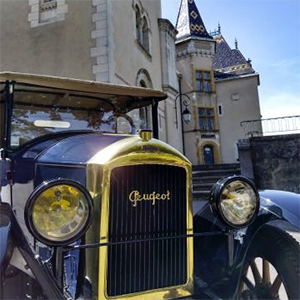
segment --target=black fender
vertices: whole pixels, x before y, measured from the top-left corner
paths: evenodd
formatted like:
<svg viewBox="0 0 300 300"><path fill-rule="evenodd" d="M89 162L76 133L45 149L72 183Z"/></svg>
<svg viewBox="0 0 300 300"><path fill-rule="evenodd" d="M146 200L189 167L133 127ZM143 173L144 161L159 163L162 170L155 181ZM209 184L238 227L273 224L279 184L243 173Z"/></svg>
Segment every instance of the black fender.
<svg viewBox="0 0 300 300"><path fill-rule="evenodd" d="M10 205L6 203L0 202L0 274L4 274L5 271L7 266L8 265L13 252L13 246L10 233L11 231L12 223L11 214L11 210Z"/></svg>
<svg viewBox="0 0 300 300"><path fill-rule="evenodd" d="M237 293L240 282L244 264L248 251L255 236L261 228L263 226L267 224L284 230L295 231L300 231L300 220L299 216L300 212L300 195L292 192L273 190L265 190L259 192L260 200L260 210L257 218L246 230L240 241L241 245L237 246L237 260L235 263L235 267L232 272L233 275L231 280L232 284L235 288L234 295Z"/></svg>
<svg viewBox="0 0 300 300"><path fill-rule="evenodd" d="M273 190L266 190L259 192L261 201L261 208L267 212L272 215L272 219L277 220L283 222L273 222L273 225L283 229L287 228L284 226L287 225L291 229L300 230L300 195L292 192Z"/></svg>
<svg viewBox="0 0 300 300"><path fill-rule="evenodd" d="M260 200L260 208L257 217L254 222L245 228L239 229L227 228L213 213L208 202L204 203L198 210L194 211L194 230L195 236L194 240L195 282L200 278L200 285L204 286L220 297L227 299L233 299L238 290L244 263L247 255L247 252L255 236L263 225L268 224L282 229L295 231L300 229L300 195L295 193L282 191L268 190L259 192Z"/></svg>
<svg viewBox="0 0 300 300"><path fill-rule="evenodd" d="M0 212L1 220L0 218L1 230L1 268L5 268L9 262L11 255L10 251L12 251L17 248L26 262L28 267L34 275L35 279L39 284L42 288L44 293L48 299L54 299L65 300L66 298L63 292L58 285L55 279L47 268L40 259L39 256L34 253L25 236L12 210L10 205L7 203L0 202ZM4 234L4 246L2 249L2 231ZM2 222L2 215L5 218Z"/></svg>

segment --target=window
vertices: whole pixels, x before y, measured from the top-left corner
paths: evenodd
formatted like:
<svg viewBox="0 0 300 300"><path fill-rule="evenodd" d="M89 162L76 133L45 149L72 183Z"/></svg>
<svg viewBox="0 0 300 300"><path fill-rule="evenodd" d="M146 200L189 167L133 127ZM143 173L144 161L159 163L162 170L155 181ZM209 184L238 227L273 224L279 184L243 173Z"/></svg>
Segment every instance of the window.
<svg viewBox="0 0 300 300"><path fill-rule="evenodd" d="M140 126L141 129L149 129L148 111L148 108L146 107L141 107L143 108L139 108L140 120L141 123ZM146 88L147 86L144 80L141 80L139 85L142 87Z"/></svg>
<svg viewBox="0 0 300 300"><path fill-rule="evenodd" d="M199 92L205 92L210 93L212 90L211 73L208 71L196 71L196 90Z"/></svg>
<svg viewBox="0 0 300 300"><path fill-rule="evenodd" d="M136 39L139 41L141 41L141 32L140 28L141 20L141 16L140 11L138 6L135 7L136 13Z"/></svg>
<svg viewBox="0 0 300 300"><path fill-rule="evenodd" d="M68 11L68 4L66 4L66 0L29 0L30 11L28 15L28 20L32 28L35 27L65 20L65 16Z"/></svg>
<svg viewBox="0 0 300 300"><path fill-rule="evenodd" d="M141 122L137 122L123 113L116 113L114 106L107 101L89 96L71 94L55 91L45 91L37 89L33 90L26 90L26 86L21 85L15 88L14 97L15 102L12 109L10 135L11 147L18 147L24 143L40 136L51 133L65 131L88 130L93 130L112 133L135 133L134 128L139 128ZM4 108L0 106L1 114ZM40 102L42 98L43 103Z"/></svg>
<svg viewBox="0 0 300 300"><path fill-rule="evenodd" d="M221 104L219 105L218 106L218 112L219 116L222 116L223 114L223 105Z"/></svg>
<svg viewBox="0 0 300 300"><path fill-rule="evenodd" d="M145 49L149 52L149 29L147 20L144 16L143 20L142 35L142 44Z"/></svg>
<svg viewBox="0 0 300 300"><path fill-rule="evenodd" d="M200 130L203 131L212 131L215 129L214 120L214 109L212 108L199 108L198 115L199 113L199 122Z"/></svg>
<svg viewBox="0 0 300 300"><path fill-rule="evenodd" d="M150 129L153 127L152 120L152 107L150 104L149 106L136 109L134 113L135 113L135 117L139 122L140 125L136 128L139 129ZM152 80L151 79L149 73L146 69L140 69L137 75L136 80L136 86L139 86L145 88L153 88Z"/></svg>
<svg viewBox="0 0 300 300"><path fill-rule="evenodd" d="M57 0L40 0L40 6L46 8L44 9L49 8L47 9L52 8L56 8L57 6Z"/></svg>
<svg viewBox="0 0 300 300"><path fill-rule="evenodd" d="M57 0L40 0L40 21L43 22L50 20L51 18L55 18L57 15Z"/></svg>
<svg viewBox="0 0 300 300"><path fill-rule="evenodd" d="M150 31L149 27L149 23L146 17L141 14L141 11L137 4L135 7L135 19L136 25L135 23L136 31L136 39L143 49L149 52L150 48L149 37Z"/></svg>

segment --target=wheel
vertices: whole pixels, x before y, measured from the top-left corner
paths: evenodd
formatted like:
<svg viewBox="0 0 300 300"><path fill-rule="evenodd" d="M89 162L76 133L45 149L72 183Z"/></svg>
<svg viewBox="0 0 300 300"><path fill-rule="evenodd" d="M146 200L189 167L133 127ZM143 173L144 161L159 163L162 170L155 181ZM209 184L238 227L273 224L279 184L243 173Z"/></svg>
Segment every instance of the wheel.
<svg viewBox="0 0 300 300"><path fill-rule="evenodd" d="M243 270L241 283L238 295L238 299L259 299L263 300L267 299L300 300L299 284L300 280L299 260L300 256L300 248L298 243L287 233L277 228L266 225L258 232L249 250Z"/></svg>

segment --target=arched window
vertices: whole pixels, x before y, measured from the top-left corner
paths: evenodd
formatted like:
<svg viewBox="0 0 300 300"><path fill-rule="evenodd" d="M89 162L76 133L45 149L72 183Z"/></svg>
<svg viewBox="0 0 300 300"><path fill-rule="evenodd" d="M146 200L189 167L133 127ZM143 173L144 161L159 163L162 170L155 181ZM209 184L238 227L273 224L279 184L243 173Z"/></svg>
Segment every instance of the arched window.
<svg viewBox="0 0 300 300"><path fill-rule="evenodd" d="M149 28L148 23L146 18L144 16L143 20L142 33L142 44L144 48L148 51L149 51Z"/></svg>
<svg viewBox="0 0 300 300"><path fill-rule="evenodd" d="M141 129L149 129L149 122L148 113L148 109L147 107L143 107L139 109L139 112L141 124ZM140 80L139 85L140 86L146 88L147 88L147 86L144 80Z"/></svg>
<svg viewBox="0 0 300 300"><path fill-rule="evenodd" d="M140 129L152 129L152 119L151 117L152 113L151 104L150 106L141 108L137 110L137 113L139 120L140 125ZM140 69L137 75L136 80L136 86L139 86L145 88L153 88L153 86L151 78L147 70L145 69Z"/></svg>
<svg viewBox="0 0 300 300"><path fill-rule="evenodd" d="M136 24L136 38L140 43L141 41L141 15L139 7L136 4L135 8Z"/></svg>
<svg viewBox="0 0 300 300"><path fill-rule="evenodd" d="M146 12L137 4L134 5L135 17L135 23L136 39L138 43L142 48L148 52L150 51L150 37L149 39L150 33L150 29L148 16Z"/></svg>
<svg viewBox="0 0 300 300"><path fill-rule="evenodd" d="M139 85L140 86L142 87L147 88L147 86L144 80L140 80Z"/></svg>

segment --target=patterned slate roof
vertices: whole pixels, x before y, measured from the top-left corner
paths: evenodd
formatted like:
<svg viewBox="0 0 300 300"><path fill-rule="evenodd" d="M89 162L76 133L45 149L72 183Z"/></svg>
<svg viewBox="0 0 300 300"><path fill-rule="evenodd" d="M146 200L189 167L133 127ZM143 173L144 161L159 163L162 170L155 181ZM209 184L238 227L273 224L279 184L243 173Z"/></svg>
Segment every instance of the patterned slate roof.
<svg viewBox="0 0 300 300"><path fill-rule="evenodd" d="M255 72L252 67L250 61L247 61L241 52L237 49L231 49L230 47L222 35L218 35L220 36L215 37L216 45L216 51L214 59L213 67L217 74L224 73L247 74Z"/></svg>
<svg viewBox="0 0 300 300"><path fill-rule="evenodd" d="M176 24L176 28L178 32L177 39L187 38L188 37L193 37L206 38L213 39L208 33L206 29L203 21L194 0L181 0L180 8L179 11Z"/></svg>

